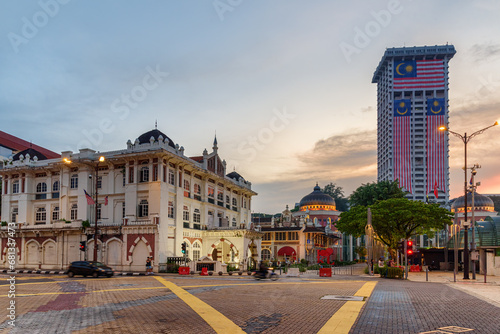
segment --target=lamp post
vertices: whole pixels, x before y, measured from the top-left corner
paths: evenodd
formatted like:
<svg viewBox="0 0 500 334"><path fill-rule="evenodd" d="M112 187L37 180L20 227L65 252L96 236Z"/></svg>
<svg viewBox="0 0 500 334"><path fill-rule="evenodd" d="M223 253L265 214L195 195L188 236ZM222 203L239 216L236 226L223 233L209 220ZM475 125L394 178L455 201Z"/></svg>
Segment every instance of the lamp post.
<svg viewBox="0 0 500 334"><path fill-rule="evenodd" d="M97 223L98 217L98 177L99 163L105 161L105 156L101 156L96 160L96 164L90 164L82 162L84 164L88 166L94 167L95 171L95 198L94 200L95 204L94 217L95 219L94 240L93 261L97 261L98 247L97 243L98 233L98 221ZM72 162L71 160L67 158L63 158L63 162L67 164L73 163Z"/></svg>
<svg viewBox="0 0 500 334"><path fill-rule="evenodd" d="M369 275L373 277L373 270L371 266L373 259L373 232L372 219L371 210L369 207L367 210L367 225L365 226L365 230L367 254L367 260Z"/></svg>
<svg viewBox="0 0 500 334"><path fill-rule="evenodd" d="M477 255L476 251L475 234L475 216L474 218L475 212L475 202L474 204L475 191L477 187L480 183L476 184L474 178L477 173L476 169L480 168L479 164L475 164L474 166L470 168L471 170L471 180L470 189L472 197L472 212L471 216L472 226L472 235L471 252L473 253L472 260L473 269L472 272L472 278L476 280L476 263Z"/></svg>
<svg viewBox="0 0 500 334"><path fill-rule="evenodd" d="M464 279L469 279L469 253L468 240L467 211L468 207L467 198L468 189L467 184L467 145L471 138L483 133L486 130L499 124L496 121L494 124L482 129L475 132L470 135L466 134L462 135L456 132L452 131L445 126L438 127L442 131L447 131L452 134L461 139L464 144L464 174L465 178L464 185L464 223L465 227L464 232Z"/></svg>

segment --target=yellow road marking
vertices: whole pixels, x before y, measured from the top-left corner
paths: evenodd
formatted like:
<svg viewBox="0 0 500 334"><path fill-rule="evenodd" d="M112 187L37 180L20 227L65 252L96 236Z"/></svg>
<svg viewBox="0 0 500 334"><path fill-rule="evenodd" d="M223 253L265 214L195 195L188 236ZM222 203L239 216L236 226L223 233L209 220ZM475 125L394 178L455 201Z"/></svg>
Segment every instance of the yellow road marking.
<svg viewBox="0 0 500 334"><path fill-rule="evenodd" d="M334 333L339 334L348 334L353 325L357 318L362 308L365 303L364 301L347 301L325 324L320 330L318 334ZM367 282L353 295L358 296L369 297L373 291L377 283L378 282Z"/></svg>
<svg viewBox="0 0 500 334"><path fill-rule="evenodd" d="M168 288L190 307L199 315L218 333L246 333L239 327L221 313L209 305L173 283L166 280L160 277L154 277L160 282Z"/></svg>

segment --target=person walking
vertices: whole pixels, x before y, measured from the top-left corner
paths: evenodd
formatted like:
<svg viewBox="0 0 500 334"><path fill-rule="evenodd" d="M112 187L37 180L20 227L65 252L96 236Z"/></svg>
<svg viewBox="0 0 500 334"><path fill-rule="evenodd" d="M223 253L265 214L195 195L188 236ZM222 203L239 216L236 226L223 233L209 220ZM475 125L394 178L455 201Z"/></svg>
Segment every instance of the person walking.
<svg viewBox="0 0 500 334"><path fill-rule="evenodd" d="M151 257L147 257L146 264L146 275L150 275L150 273L152 266L152 262Z"/></svg>

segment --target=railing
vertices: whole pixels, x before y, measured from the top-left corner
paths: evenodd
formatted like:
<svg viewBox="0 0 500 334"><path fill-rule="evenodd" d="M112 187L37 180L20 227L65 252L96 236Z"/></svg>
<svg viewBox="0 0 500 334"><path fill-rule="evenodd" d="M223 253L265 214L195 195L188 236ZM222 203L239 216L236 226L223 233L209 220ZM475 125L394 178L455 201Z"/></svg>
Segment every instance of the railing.
<svg viewBox="0 0 500 334"><path fill-rule="evenodd" d="M130 226L135 225L156 225L156 223L154 221L150 220L138 220L134 221L128 221L127 220L126 225Z"/></svg>

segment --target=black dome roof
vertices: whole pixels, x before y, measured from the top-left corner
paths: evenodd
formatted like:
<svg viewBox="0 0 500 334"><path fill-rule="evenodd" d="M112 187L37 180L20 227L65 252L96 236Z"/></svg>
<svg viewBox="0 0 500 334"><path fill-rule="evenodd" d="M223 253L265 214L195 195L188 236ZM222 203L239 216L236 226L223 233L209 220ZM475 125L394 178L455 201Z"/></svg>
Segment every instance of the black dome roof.
<svg viewBox="0 0 500 334"><path fill-rule="evenodd" d="M238 173L234 171L232 172L228 174L227 173L227 177L234 179L237 181L241 180L244 181L246 180Z"/></svg>
<svg viewBox="0 0 500 334"><path fill-rule="evenodd" d="M313 192L309 194L302 198L299 205L300 207L314 205L331 205L336 206L335 201L330 195L323 193L318 185L316 185Z"/></svg>
<svg viewBox="0 0 500 334"><path fill-rule="evenodd" d="M494 203L489 197L479 194L476 191L474 194L474 206L477 207L483 207L485 206L490 207L494 207ZM458 208L463 208L464 206L464 196L462 196L456 199L455 199L451 207L451 208L455 210ZM468 207L472 207L472 195L470 192L467 196L467 201Z"/></svg>
<svg viewBox="0 0 500 334"><path fill-rule="evenodd" d="M138 137L139 143L142 144L148 143L150 142L150 138L152 137L157 141L159 136L161 135L163 137L163 141L166 137L167 138L169 142L168 145L175 149L175 143L166 135L162 132L157 129L153 129L153 130L147 132L143 134Z"/></svg>
<svg viewBox="0 0 500 334"><path fill-rule="evenodd" d="M47 158L45 155L36 150L32 148L29 148L19 152L13 156L13 160L15 161L20 160L20 156L23 155L25 158L28 153L30 157L30 159L32 159L36 156L38 160L46 160Z"/></svg>

